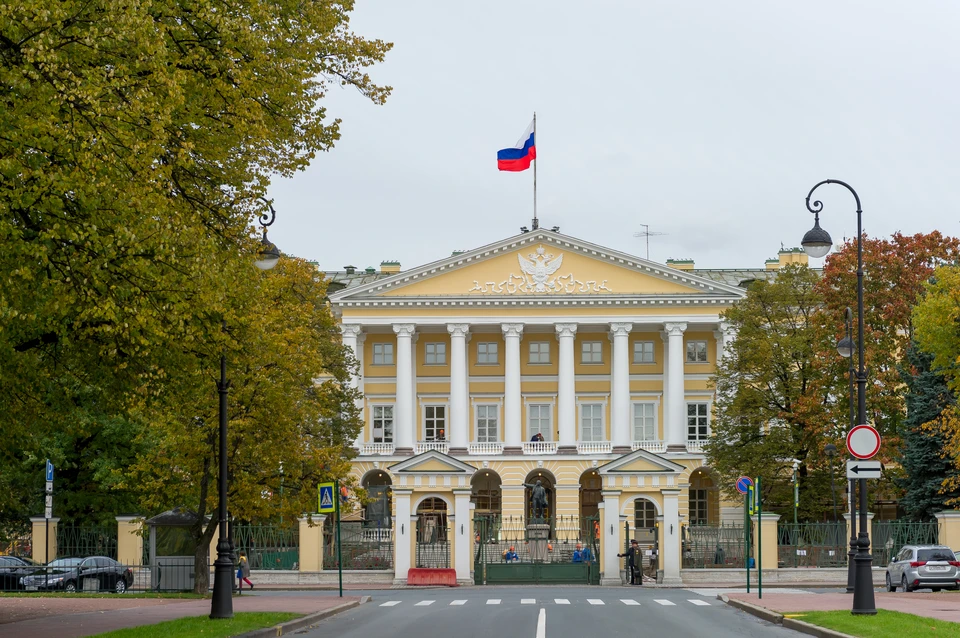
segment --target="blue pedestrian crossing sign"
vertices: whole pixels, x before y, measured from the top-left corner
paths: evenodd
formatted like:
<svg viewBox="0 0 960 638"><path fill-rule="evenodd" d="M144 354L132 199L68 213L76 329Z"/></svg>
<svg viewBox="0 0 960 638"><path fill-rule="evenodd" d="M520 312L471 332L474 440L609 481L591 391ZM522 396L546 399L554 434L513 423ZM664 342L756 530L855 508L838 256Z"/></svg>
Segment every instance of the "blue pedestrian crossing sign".
<svg viewBox="0 0 960 638"><path fill-rule="evenodd" d="M742 494L746 494L748 491L750 486L754 484L752 479L747 476L741 476L736 483L736 489Z"/></svg>
<svg viewBox="0 0 960 638"><path fill-rule="evenodd" d="M320 483L318 486L318 513L332 513L336 511L335 487L335 483L330 482L328 483Z"/></svg>

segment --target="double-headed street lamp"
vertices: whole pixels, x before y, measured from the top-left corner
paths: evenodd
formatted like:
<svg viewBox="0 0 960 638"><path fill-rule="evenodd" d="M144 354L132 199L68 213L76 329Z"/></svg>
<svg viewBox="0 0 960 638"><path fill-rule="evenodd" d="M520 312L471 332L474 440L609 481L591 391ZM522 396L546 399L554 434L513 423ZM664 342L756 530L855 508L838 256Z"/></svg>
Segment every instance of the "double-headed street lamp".
<svg viewBox="0 0 960 638"><path fill-rule="evenodd" d="M234 574L233 547L227 526L228 469L227 444L227 397L230 384L226 377L226 357L222 354L220 360L220 378L217 384L219 399L219 474L218 482L219 496L218 518L219 522L219 537L217 545L217 558L214 564L214 583L210 619L226 619L234 617L232 599ZM278 263L280 254L276 246L267 239L267 227L275 221L275 211L270 201L264 200L269 208L269 215L265 214L261 215L259 221L263 229L258 256L254 263L260 270L269 270Z"/></svg>
<svg viewBox="0 0 960 638"><path fill-rule="evenodd" d="M810 201L814 193L823 184L837 184L847 189L855 197L857 220L857 299L858 317L857 352L858 356L857 385L858 408L857 417L857 424L866 424L866 407L865 400L866 378L863 341L864 337L864 304L862 234L862 210L859 196L851 186L839 180L825 180L818 183L811 189L806 198L806 207L815 217L815 226L803 236L802 245L808 255L815 258L825 257L832 247L832 240L828 232L822 229L819 224L819 212L824 208L820 200ZM870 541L867 532L867 490L866 479L859 479L860 499L860 527L857 539L856 572L852 611L853 615L876 615L876 611L872 575L872 557L870 553Z"/></svg>

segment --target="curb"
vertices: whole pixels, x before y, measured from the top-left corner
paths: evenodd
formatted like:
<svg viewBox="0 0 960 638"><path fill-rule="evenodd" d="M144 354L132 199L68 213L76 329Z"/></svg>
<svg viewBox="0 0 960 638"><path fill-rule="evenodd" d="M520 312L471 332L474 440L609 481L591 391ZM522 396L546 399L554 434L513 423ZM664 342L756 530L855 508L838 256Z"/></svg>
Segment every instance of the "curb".
<svg viewBox="0 0 960 638"><path fill-rule="evenodd" d="M235 638L269 638L286 635L303 628L317 623L329 617L371 601L371 596L362 596L359 601L350 601L325 610L277 625L247 632Z"/></svg>
<svg viewBox="0 0 960 638"><path fill-rule="evenodd" d="M721 594L716 597L728 605L767 621L795 631L820 638L856 638L850 635L792 618L786 618L781 614L772 610L739 600L728 598L725 594Z"/></svg>

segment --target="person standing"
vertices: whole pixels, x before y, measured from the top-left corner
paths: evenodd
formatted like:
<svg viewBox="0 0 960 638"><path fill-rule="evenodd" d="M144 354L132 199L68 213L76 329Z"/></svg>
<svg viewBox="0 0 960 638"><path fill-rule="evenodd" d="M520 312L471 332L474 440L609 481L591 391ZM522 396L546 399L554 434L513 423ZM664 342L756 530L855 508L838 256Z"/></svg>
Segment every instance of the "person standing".
<svg viewBox="0 0 960 638"><path fill-rule="evenodd" d="M248 584L251 590L254 588L254 584L249 580L250 572L250 568L245 552L239 552L239 565L237 573L239 584L239 589L242 593L242 586L245 581Z"/></svg>
<svg viewBox="0 0 960 638"><path fill-rule="evenodd" d="M632 539L631 544L626 553L616 555L619 557L626 557L626 566L630 576L630 585L642 585L642 557L637 539Z"/></svg>

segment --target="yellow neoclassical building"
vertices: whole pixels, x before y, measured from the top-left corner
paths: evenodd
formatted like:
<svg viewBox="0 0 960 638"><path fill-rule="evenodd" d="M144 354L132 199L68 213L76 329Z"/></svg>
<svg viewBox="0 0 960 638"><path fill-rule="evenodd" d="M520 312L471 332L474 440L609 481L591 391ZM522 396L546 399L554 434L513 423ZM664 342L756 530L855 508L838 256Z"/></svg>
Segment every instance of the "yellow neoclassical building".
<svg viewBox="0 0 960 638"><path fill-rule="evenodd" d="M696 271L689 261L655 263L553 231L537 229L401 272L398 264L385 262L380 270L333 272L330 300L341 321L344 343L354 351L362 367L354 382L362 390L364 427L355 444L359 452L352 470L373 499L363 523L391 536L395 581L405 583L411 567L440 564L456 570L457 581L476 581L480 543L502 541L504 557L514 538L503 538L511 524L525 533L536 516L550 520L549 550L563 543L560 520L593 521L572 535L585 544L596 542L593 559L602 583L621 583L622 560L617 558L629 536L642 540L664 583L680 583L683 525L717 522L723 514L715 483L704 463L702 445L709 435L714 392L709 379L732 336L720 313L746 294L740 282L767 275L777 262L756 271ZM539 480L546 493L547 510L534 513L530 487ZM518 564L536 558L534 548L517 548ZM447 559L426 556L441 539ZM780 262L796 260L793 251L781 251ZM570 560L558 552L545 560Z"/></svg>

